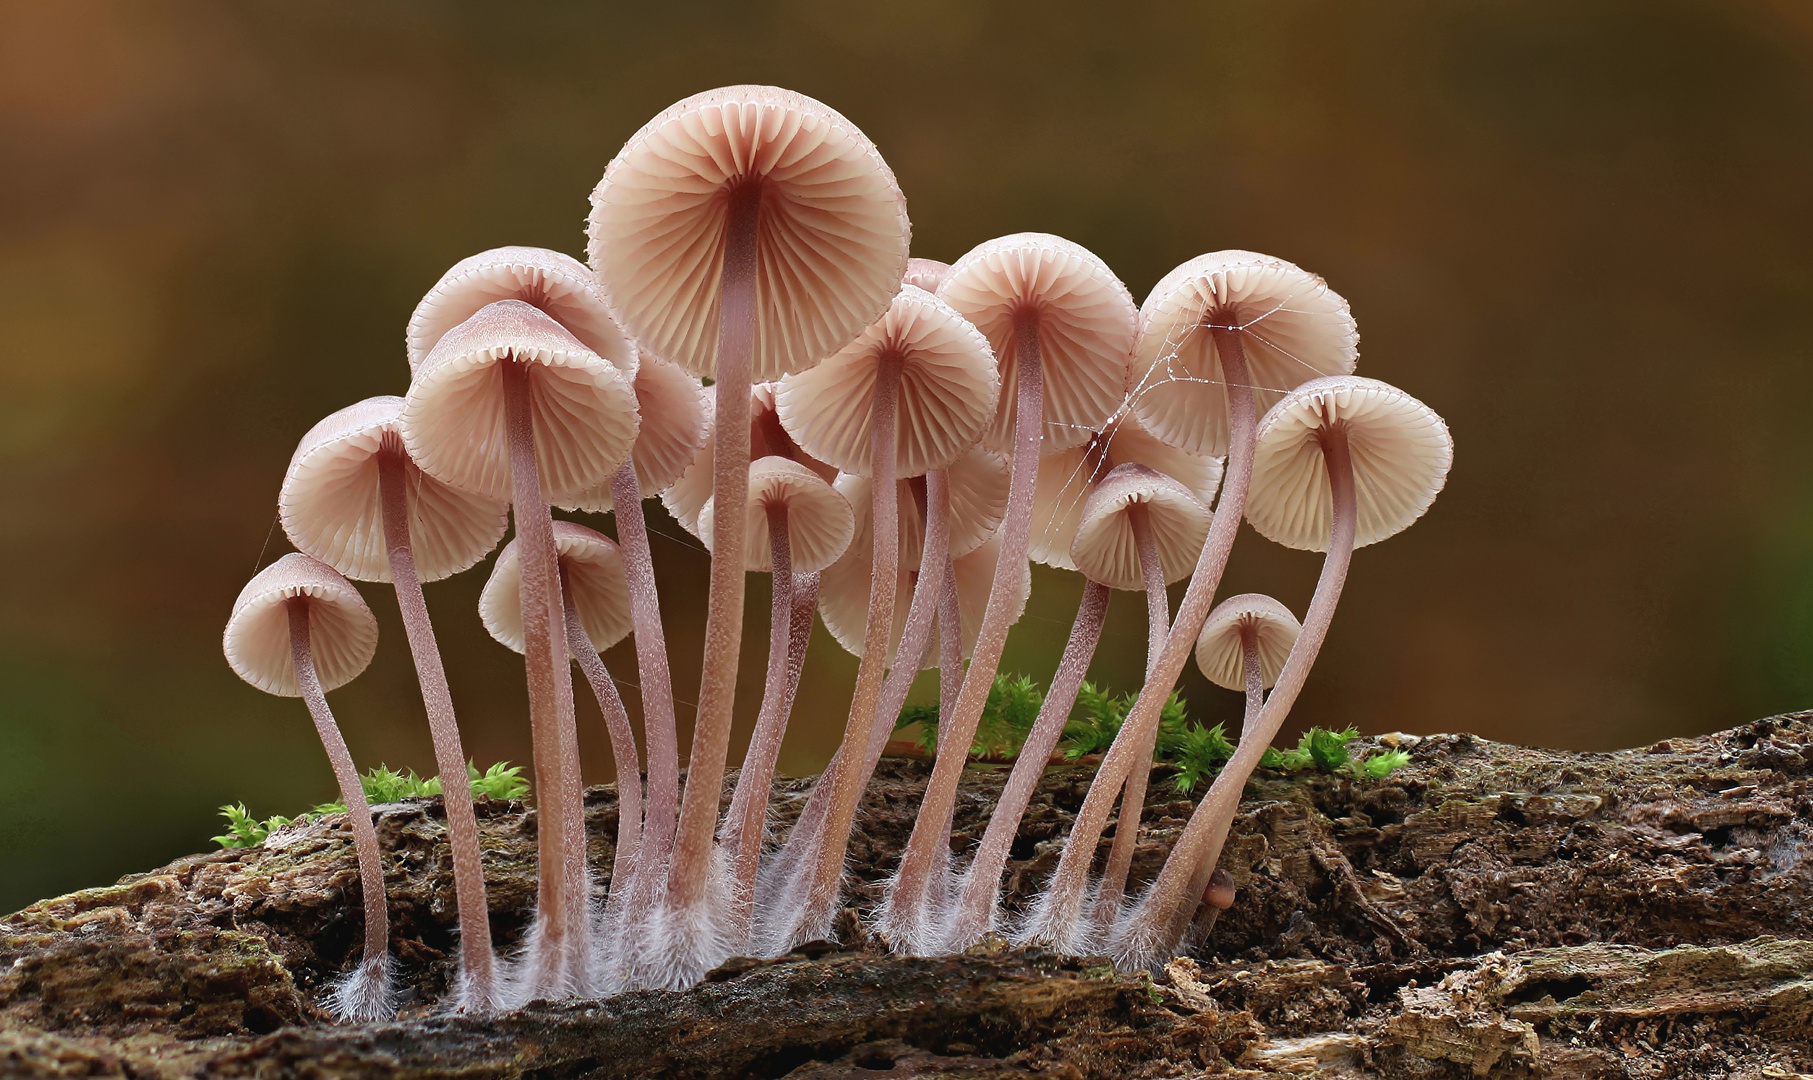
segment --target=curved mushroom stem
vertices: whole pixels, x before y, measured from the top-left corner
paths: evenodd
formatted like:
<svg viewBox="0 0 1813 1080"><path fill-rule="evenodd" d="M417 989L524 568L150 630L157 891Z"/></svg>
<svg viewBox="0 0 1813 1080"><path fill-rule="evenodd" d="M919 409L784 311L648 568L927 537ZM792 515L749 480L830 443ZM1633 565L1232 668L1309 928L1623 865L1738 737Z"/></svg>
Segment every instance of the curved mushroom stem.
<svg viewBox="0 0 1813 1080"><path fill-rule="evenodd" d="M536 918L517 991L525 998L570 996L583 990L588 966L588 917L581 785L564 624L564 608L548 506L542 496L535 453L530 377L527 364L509 359L501 365L513 487L513 514L520 544L522 571L520 593L539 823L537 838L539 870Z"/></svg>
<svg viewBox="0 0 1813 1080"><path fill-rule="evenodd" d="M731 853L736 908L732 931L739 943L747 939L752 915L755 881L773 775L797 685L793 654L794 583L787 506L784 501L766 505L771 542L772 584L770 647L763 701L719 840Z"/></svg>
<svg viewBox="0 0 1813 1080"><path fill-rule="evenodd" d="M1000 880L1027 806L1060 739L1099 640L1112 591L1103 584L1087 579L1072 630L1046 697L990 819L977 851L961 880L946 949L957 950L970 946L996 926Z"/></svg>
<svg viewBox="0 0 1813 1080"><path fill-rule="evenodd" d="M1333 509L1329 550L1301 630L1274 687L1254 723L1245 727L1233 758L1222 769L1168 857L1159 877L1111 942L1112 955L1123 968L1150 966L1169 958L1187 926L1190 912L1184 909L1185 895L1199 865L1216 865L1248 778L1289 714L1324 641L1347 574L1354 545L1357 516L1351 458L1345 426L1337 425L1322 430L1318 435L1330 481Z"/></svg>
<svg viewBox="0 0 1813 1080"><path fill-rule="evenodd" d="M619 826L611 878L610 909L621 908L639 871L642 832L642 789L638 756L626 708L613 679L583 625L566 580L566 570L563 565L564 625L568 646L593 691L604 720L612 748L618 788Z"/></svg>
<svg viewBox="0 0 1813 1080"><path fill-rule="evenodd" d="M353 834L361 881L365 927L363 953L360 964L350 973L335 994L336 1011L344 1021L390 1019L394 1014L394 1003L389 992L388 914L379 842L357 769L325 698L311 654L309 601L301 596L286 602L291 642L291 654L299 691L307 706L335 774Z"/></svg>
<svg viewBox="0 0 1813 1080"><path fill-rule="evenodd" d="M1008 507L1002 527L1002 543L988 599L968 670L951 711L941 714L939 751L914 828L876 920L899 950L916 952L935 948L940 937L931 904L946 895L948 881L934 881L941 846L948 860L948 823L954 810L958 784L1018 606L1016 593L1026 567L1042 428L1042 378L1038 314L1029 312L1016 320L1017 385L1014 452L1011 465Z"/></svg>
<svg viewBox="0 0 1813 1080"><path fill-rule="evenodd" d="M1184 667L1210 609L1238 530L1251 477L1255 426L1254 402L1238 328L1212 327L1227 385L1230 416L1230 453L1225 483L1201 554L1157 663L1149 665L1147 678L1114 743L1102 763L1065 842L1058 867L1022 936L1025 941L1049 944L1071 952L1086 952L1093 944L1083 916L1090 867L1110 809L1133 766L1139 762L1146 727L1157 728L1163 706Z"/></svg>
<svg viewBox="0 0 1813 1080"><path fill-rule="evenodd" d="M1219 910L1232 905L1232 881L1225 871L1217 869L1213 863L1201 862L1194 869L1185 896L1202 896L1209 906L1197 915L1188 932L1188 940L1203 941L1212 928ZM1243 619L1239 627L1242 641L1243 669L1246 686L1246 703L1240 731L1241 737L1254 726L1263 704L1263 675L1259 651L1257 622L1249 618ZM1226 879L1226 903L1215 907L1208 890L1215 888L1210 879L1217 876ZM1187 902L1179 908L1178 919L1189 916L1191 906Z"/></svg>
<svg viewBox="0 0 1813 1080"><path fill-rule="evenodd" d="M1159 727L1150 724L1142 741L1143 756L1136 758L1124 785L1113 843L1096 895L1094 921L1103 933L1112 929L1120 912L1120 905L1137 840ZM1169 629L1168 601L1164 574L1145 505L1136 503L1126 508L1142 569L1148 612L1148 645L1147 672L1149 676L1162 651Z"/></svg>
<svg viewBox="0 0 1813 1080"><path fill-rule="evenodd" d="M669 871L667 905L672 916L667 921L673 935L666 987L686 987L729 955L712 897L714 842L730 735L740 649L745 587L744 552L748 494L750 402L756 319L756 274L762 188L754 182L739 186L729 194L719 317L713 493L716 511L702 674L691 754Z"/></svg>
<svg viewBox="0 0 1813 1080"><path fill-rule="evenodd" d="M409 459L398 436L387 433L377 458L383 524L393 585L423 697L442 788L457 905L460 949L458 1007L475 1012L490 1012L502 1006L491 933L476 820L466 762L444 668L413 557L408 510Z"/></svg>
<svg viewBox="0 0 1813 1080"><path fill-rule="evenodd" d="M879 705L893 623L898 576L898 488L895 471L898 393L904 363L899 355L883 355L877 368L871 419L872 555L870 594L864 637L864 648L840 752L849 747L849 766L834 771L822 840L811 863L793 943L828 936L839 897L848 842L867 769L853 767L865 762Z"/></svg>
<svg viewBox="0 0 1813 1080"><path fill-rule="evenodd" d="M626 459L612 480L613 510L628 583L644 725L648 773L646 803L638 863L643 877L664 873L674 834L679 794L677 733L672 683L639 484L633 462ZM651 890L638 889L638 895L654 896Z"/></svg>
<svg viewBox="0 0 1813 1080"><path fill-rule="evenodd" d="M964 676L960 599L955 576L954 561L949 556L947 549L942 572L938 577L938 617L940 654L939 667L940 717L953 716Z"/></svg>

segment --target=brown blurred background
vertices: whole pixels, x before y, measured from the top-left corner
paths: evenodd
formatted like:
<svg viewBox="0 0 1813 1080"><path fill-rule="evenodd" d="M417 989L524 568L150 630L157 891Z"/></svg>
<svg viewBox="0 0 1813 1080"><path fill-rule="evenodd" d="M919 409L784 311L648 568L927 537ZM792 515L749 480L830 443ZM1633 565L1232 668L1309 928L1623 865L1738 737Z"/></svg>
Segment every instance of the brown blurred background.
<svg viewBox="0 0 1813 1080"><path fill-rule="evenodd" d="M364 396L404 390L403 325L420 294L458 257L504 243L582 251L586 197L620 143L665 104L714 84L777 82L831 103L875 139L909 195L916 254L950 260L984 238L1021 229L1059 232L1102 254L1139 296L1183 258L1226 246L1273 252L1321 274L1352 302L1363 336L1360 372L1402 385L1448 417L1459 448L1449 487L1422 523L1358 557L1329 645L1293 720L1382 731L1468 730L1499 739L1584 748L1629 746L1813 704L1813 8L1803 3L1627 2L1007 2L656 4L95 4L62 0L0 7L0 912L207 846L223 801L289 814L333 793L331 776L300 703L266 696L235 679L220 655L219 631L242 582L288 547L275 525L274 495L296 438L321 415ZM529 757L520 660L486 638L473 611L484 568L429 588L470 753L481 762ZM376 664L333 701L359 760L430 771L433 757L393 601L368 587L384 636ZM836 739L855 664L819 631L782 768L815 770ZM655 538L680 698L697 687L705 560L694 544ZM1055 666L1081 582L1044 572L1003 665L1045 680ZM1224 591L1271 591L1301 612L1320 562L1245 533ZM1143 661L1139 602L1120 599L1094 677L1131 689ZM760 689L766 578L751 587L740 744ZM1197 716L1227 718L1237 703L1192 672L1185 688ZM582 692L588 776L608 778L608 752ZM606 659L634 679L626 645Z"/></svg>

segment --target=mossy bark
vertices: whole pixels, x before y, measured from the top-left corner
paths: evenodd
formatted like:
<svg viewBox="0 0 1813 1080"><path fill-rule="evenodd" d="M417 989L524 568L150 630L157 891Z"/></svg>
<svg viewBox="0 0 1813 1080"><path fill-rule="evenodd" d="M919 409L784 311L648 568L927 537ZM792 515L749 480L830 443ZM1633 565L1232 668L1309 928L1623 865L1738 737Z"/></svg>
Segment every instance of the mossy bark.
<svg viewBox="0 0 1813 1080"><path fill-rule="evenodd" d="M1407 1077L1784 1077L1813 1069L1813 714L1609 755L1532 750L1457 735L1403 740L1413 763L1384 781L1262 772L1249 786L1223 861L1240 893L1205 944L1155 977L1117 975L1102 962L987 943L963 955L929 960L891 958L861 925L909 830L928 769L923 762L885 760L871 787L850 849L854 895L838 922L843 943L811 946L775 963L733 961L693 990L541 1005L494 1020L436 1015L454 963L455 899L437 799L376 808L406 1003L398 1023L336 1027L318 1009L324 985L357 957L360 927L357 865L343 818L279 833L262 849L196 855L114 885L45 901L0 921L0 1075L901 1077L1296 1075ZM517 939L534 904L535 814L520 803L479 804L494 934L506 946ZM1021 906L1052 868L1091 769L1050 769L1027 812L1008 871L1009 907ZM1162 767L1153 774L1131 879L1151 880L1192 807ZM1007 770L971 768L962 785L953 848L962 856L979 839ZM589 859L603 888L617 825L613 791L588 792ZM783 834L808 784L779 781L775 830Z"/></svg>

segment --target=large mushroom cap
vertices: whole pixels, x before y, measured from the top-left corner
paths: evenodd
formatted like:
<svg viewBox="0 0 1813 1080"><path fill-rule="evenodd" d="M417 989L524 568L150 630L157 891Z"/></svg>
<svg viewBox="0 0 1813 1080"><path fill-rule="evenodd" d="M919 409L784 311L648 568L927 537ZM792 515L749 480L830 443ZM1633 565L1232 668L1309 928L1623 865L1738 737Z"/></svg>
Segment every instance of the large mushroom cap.
<svg viewBox="0 0 1813 1080"><path fill-rule="evenodd" d="M1283 260L1250 252L1230 250L1201 255L1178 266L1154 287L1139 312L1139 333L1132 364L1134 409L1147 429L1158 438L1192 452L1217 455L1228 454L1229 418L1226 382L1212 326L1239 329L1257 413L1264 413L1285 391L1318 376L1352 373L1357 357L1358 332L1347 302L1318 278Z"/></svg>
<svg viewBox="0 0 1813 1080"><path fill-rule="evenodd" d="M1249 627L1256 637L1263 687L1273 686L1301 629L1299 622L1286 606L1267 595L1250 593L1229 597L1211 611L1199 636L1195 653L1198 667L1211 682L1228 689L1242 691L1246 690L1246 678L1243 630Z"/></svg>
<svg viewBox="0 0 1813 1080"><path fill-rule="evenodd" d="M715 375L721 284L731 195L746 184L761 184L757 246L754 378L765 381L816 363L840 349L882 314L901 282L910 238L905 203L892 173L866 135L822 102L770 86L733 86L695 95L668 108L637 132L614 158L591 197L588 256L612 309L643 348L698 375Z"/></svg>
<svg viewBox="0 0 1813 1080"><path fill-rule="evenodd" d="M593 352L633 377L639 364L636 350L616 322L589 268L570 256L549 249L508 245L465 258L448 270L419 303L410 320L406 336L409 363L413 372L448 331L492 303L506 299L526 302L545 312Z"/></svg>
<svg viewBox="0 0 1813 1080"><path fill-rule="evenodd" d="M388 439L402 452L400 421L404 398L380 395L332 413L308 431L298 445L280 490L279 511L284 531L297 548L355 580L390 582L391 574L383 523L377 455ZM411 546L419 578L424 581L438 580L467 569L495 548L508 526L508 503L456 489L422 473L405 454L405 487Z"/></svg>
<svg viewBox="0 0 1813 1080"><path fill-rule="evenodd" d="M1145 511L1166 583L1187 577L1197 561L1211 523L1211 511L1183 484L1144 465L1130 463L1115 467L1105 476L1085 504L1071 552L1073 562L1089 578L1116 590L1140 591L1146 587L1129 511L1136 504Z"/></svg>
<svg viewBox="0 0 1813 1080"><path fill-rule="evenodd" d="M506 432L502 362L512 360L529 365L532 381L532 417L543 499L566 505L609 478L630 453L638 432L637 400L628 379L539 309L518 300L494 302L444 335L415 371L401 418L404 441L412 458L429 475L464 490L498 499L511 498L509 440Z"/></svg>
<svg viewBox="0 0 1813 1080"><path fill-rule="evenodd" d="M1145 431L1130 412L1124 412L1082 445L1041 457L1034 498L1029 558L1058 569L1076 570L1069 551L1082 520L1083 507L1104 476L1116 466L1131 463L1145 465L1185 485L1205 507L1213 503L1223 475L1224 459L1185 452L1158 440Z"/></svg>
<svg viewBox="0 0 1813 1080"><path fill-rule="evenodd" d="M354 585L327 564L301 553L289 553L259 572L243 589L236 600L222 639L225 655L235 674L262 691L284 697L301 697L293 661L287 602L297 598L308 598L311 655L324 693L348 683L368 666L377 648L378 623Z"/></svg>
<svg viewBox="0 0 1813 1080"><path fill-rule="evenodd" d="M698 520L705 503L713 497L716 410L715 399L716 387L706 387L704 436L680 477L661 492L662 502L672 516L691 534L701 536ZM750 457L752 461L767 456L778 456L801 463L829 482L839 475L835 467L817 460L804 451L780 423L776 408L776 383L757 383L751 387L751 422Z"/></svg>
<svg viewBox="0 0 1813 1080"><path fill-rule="evenodd" d="M1357 508L1355 547L1376 543L1405 529L1426 511L1444 485L1454 451L1449 430L1438 414L1401 390L1385 383L1355 376L1331 376L1306 383L1285 396L1258 422L1251 492L1246 505L1246 517L1259 533L1287 547L1326 552L1331 536L1332 496L1318 434L1334 425L1345 425L1351 450Z"/></svg>
<svg viewBox="0 0 1813 1080"><path fill-rule="evenodd" d="M622 640L633 630L630 599L622 557L617 545L602 534L576 523L556 520L553 524L553 535L563 579L563 594L571 600L592 643L601 652ZM498 554L491 576L482 590L479 605L481 620L493 639L521 654L525 646L521 606L521 560L518 541L514 539Z"/></svg>
<svg viewBox="0 0 1813 1080"><path fill-rule="evenodd" d="M835 640L847 651L860 658L863 651L873 556L871 531L861 529L842 558L824 571L818 598L819 616ZM999 537L991 536L974 550L954 560L953 569L957 584L962 645L965 657L973 650L992 584L1000 548ZM887 666L892 667L911 604L897 603L889 640ZM1021 567L1017 576L1013 622L1023 614L1031 589L1030 567ZM910 595L915 585L914 569L901 559L896 595ZM926 667L937 666L937 648L929 650Z"/></svg>
<svg viewBox="0 0 1813 1080"><path fill-rule="evenodd" d="M1008 465L1004 456L975 446L945 472L951 497L949 553L955 559L975 550L998 530L1005 516L1009 481ZM914 488L918 478L898 482L897 499L899 534L898 558L904 570L916 571L922 560L925 523ZM871 526L873 487L871 478L839 473L834 485L854 510L857 534L866 534Z"/></svg>
<svg viewBox="0 0 1813 1080"><path fill-rule="evenodd" d="M776 397L782 424L809 454L848 473L867 476L871 471L871 433L878 369L885 358L901 362L896 415L896 475L908 478L950 465L975 443L995 411L1000 379L987 339L951 307L920 288L907 283L893 300L887 312L846 347L815 367L780 379Z"/></svg>
<svg viewBox="0 0 1813 1080"><path fill-rule="evenodd" d="M1017 392L1016 323L1022 314L1037 311L1043 380L1043 425L1041 453L1051 453L1082 443L1114 414L1124 397L1137 314L1129 291L1100 258L1077 244L1049 234L1021 233L986 241L960 258L938 294L987 336L1001 371L1001 388L993 422L984 435L985 446L1011 453Z"/></svg>
<svg viewBox="0 0 1813 1080"><path fill-rule="evenodd" d="M766 507L785 504L788 514L788 536L794 573L820 572L845 552L853 536L854 524L851 506L840 493L810 468L782 457L772 456L754 460L749 469L749 508L746 519L745 569L754 572L772 572L772 544ZM713 547L715 499L708 499L698 517L699 535L708 548Z"/></svg>
<svg viewBox="0 0 1813 1080"><path fill-rule="evenodd" d="M710 429L709 392L697 379L675 365L645 357L635 376L634 385L640 417L638 433L631 457L644 498L672 487L693 463ZM609 480L576 499L572 508L596 512L611 512L615 506ZM705 495L710 494L708 472Z"/></svg>
<svg viewBox="0 0 1813 1080"><path fill-rule="evenodd" d="M918 258L909 258L903 277L904 284L911 285L931 293L937 293L945 281L949 278L952 268L950 264L934 260Z"/></svg>

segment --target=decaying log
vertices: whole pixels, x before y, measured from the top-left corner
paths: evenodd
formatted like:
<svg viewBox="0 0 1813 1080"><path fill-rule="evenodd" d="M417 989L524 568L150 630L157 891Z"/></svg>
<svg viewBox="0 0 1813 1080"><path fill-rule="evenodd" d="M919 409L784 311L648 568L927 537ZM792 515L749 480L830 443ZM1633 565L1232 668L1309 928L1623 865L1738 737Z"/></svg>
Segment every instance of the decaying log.
<svg viewBox="0 0 1813 1080"><path fill-rule="evenodd" d="M1722 733L1605 755L1532 750L1461 736L1386 738L1410 751L1413 762L1382 782L1333 775L1261 773L1250 785L1224 859L1240 894L1203 946L1154 975L1117 975L1103 961L1012 949L995 939L960 957L891 958L860 922L907 833L928 768L922 761L884 761L851 846L853 893L839 944L821 943L775 962L733 961L696 989L541 1005L495 1020L438 1015L453 963L454 895L437 799L377 807L406 1002L398 1023L333 1026L319 1009L322 988L359 950L358 874L343 817L279 832L261 849L196 855L110 886L44 901L0 921L0 1075L893 1077L1300 1075L1403 1077L1788 1077L1813 1067L1813 715L1797 713ZM506 946L520 933L534 895L534 812L519 803L480 805L495 936ZM1028 811L1009 870L1009 907L1021 905L1052 867L1091 770L1053 767ZM1154 772L1133 877L1152 878L1192 806L1163 767ZM1006 770L976 767L965 777L954 844L960 856L978 839ZM611 788L587 793L592 865L606 887L617 812ZM783 836L809 782L779 781L775 833Z"/></svg>

